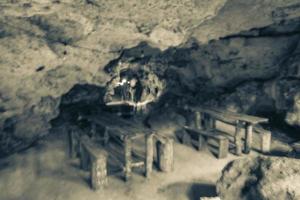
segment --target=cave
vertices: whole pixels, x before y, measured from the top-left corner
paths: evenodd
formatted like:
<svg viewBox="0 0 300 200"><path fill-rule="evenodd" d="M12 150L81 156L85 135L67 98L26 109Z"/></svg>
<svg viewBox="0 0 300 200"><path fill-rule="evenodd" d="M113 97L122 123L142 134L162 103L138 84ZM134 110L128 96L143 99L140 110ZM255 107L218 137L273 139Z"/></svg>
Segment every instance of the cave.
<svg viewBox="0 0 300 200"><path fill-rule="evenodd" d="M162 199L183 200L256 200L300 199L300 0L257 1L221 0L148 1L60 0L46 0L39 2L32 0L3 0L0 5L0 199L32 200L47 199L91 199L158 200Z"/></svg>

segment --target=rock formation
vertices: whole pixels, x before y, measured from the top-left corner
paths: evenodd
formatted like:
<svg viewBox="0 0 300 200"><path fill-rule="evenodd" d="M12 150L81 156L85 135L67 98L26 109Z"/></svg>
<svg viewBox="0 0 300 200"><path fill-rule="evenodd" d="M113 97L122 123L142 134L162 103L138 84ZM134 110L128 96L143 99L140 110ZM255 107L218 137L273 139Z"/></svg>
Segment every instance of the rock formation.
<svg viewBox="0 0 300 200"><path fill-rule="evenodd" d="M229 164L225 168L221 177L217 184L218 193L222 200L274 200L283 199L296 200L300 198L300 190L299 192L300 184L300 161L296 159L275 157L255 157L236 160Z"/></svg>
<svg viewBox="0 0 300 200"><path fill-rule="evenodd" d="M66 94L76 85L90 84L95 86L104 87L115 76L114 71L109 72L105 69L116 68L119 61L142 66L149 65L150 74L162 80L166 85L159 84L162 93L173 93L185 96L188 101L205 103L209 99L222 106L223 99L228 102L227 107L245 112L252 112L251 107L266 104L275 111L289 112L285 120L292 125L299 125L299 113L297 95L300 74L299 59L299 47L300 7L299 0L258 1L254 0L245 1L233 0L179 0L175 1L155 0L148 1L134 0L129 1L81 0L2 0L0 6L0 157L27 147L51 129L50 121L58 115L62 95ZM229 106L233 99L237 99L241 104ZM222 101L219 100L216 96L222 96ZM290 105L293 98L295 106Z"/></svg>

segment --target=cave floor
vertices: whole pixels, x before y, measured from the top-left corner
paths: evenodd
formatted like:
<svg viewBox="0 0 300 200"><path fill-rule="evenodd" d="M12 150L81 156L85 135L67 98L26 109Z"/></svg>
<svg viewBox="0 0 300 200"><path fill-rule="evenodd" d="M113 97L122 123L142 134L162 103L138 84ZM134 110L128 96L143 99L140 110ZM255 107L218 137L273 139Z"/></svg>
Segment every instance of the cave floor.
<svg viewBox="0 0 300 200"><path fill-rule="evenodd" d="M109 184L105 189L97 191L90 190L89 176L89 172L84 171L79 168L79 159L69 159L67 152L67 136L64 128L61 126L53 129L51 134L41 140L33 147L21 152L0 160L0 199L7 200L86 200L102 199L108 200L112 199L133 200L161 200L165 199L180 200L199 200L199 196L216 196L215 184L220 176L224 166L232 160L240 158L244 156L238 157L231 154L225 159L218 159L208 150L200 151L176 142L174 144L174 162L175 168L173 172L167 173L163 173L154 169L151 179L147 179L138 172L134 173L132 180L128 182L124 182L122 178L117 176L109 176ZM155 129L166 135L173 137L176 129L174 123L167 123L166 121L158 120L161 123L156 123ZM290 151L289 145L276 139L272 139L272 151L277 152L286 152ZM257 156L258 152L252 151L249 156Z"/></svg>
<svg viewBox="0 0 300 200"><path fill-rule="evenodd" d="M200 196L215 196L215 183L221 174L222 168L230 161L237 158L231 154L225 159L217 159L207 150L200 152L192 148L176 143L174 147L175 159L175 170L170 173L164 173L154 170L152 177L148 180L138 173L134 173L132 181L124 182L120 177L112 176L109 177L109 185L104 190L96 191L91 190L89 186L88 173L79 169L79 159L70 160L67 156L67 151L66 136L58 133L63 131L58 128L55 133L42 140L35 146L21 153L16 154L0 161L0 199L7 200L13 199L32 200L66 200L70 199L75 200L111 199L134 200L146 200L175 199L188 200L199 199Z"/></svg>

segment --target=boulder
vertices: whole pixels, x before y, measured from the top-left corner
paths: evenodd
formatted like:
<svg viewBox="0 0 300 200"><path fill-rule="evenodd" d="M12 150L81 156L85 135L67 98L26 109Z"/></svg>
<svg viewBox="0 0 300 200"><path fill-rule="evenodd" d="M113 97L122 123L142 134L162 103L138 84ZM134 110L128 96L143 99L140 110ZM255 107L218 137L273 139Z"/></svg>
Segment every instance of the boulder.
<svg viewBox="0 0 300 200"><path fill-rule="evenodd" d="M227 165L224 169L221 177L217 183L217 190L218 194L222 200L277 200L281 199L298 200L300 199L300 160L282 157L272 157L260 156L258 157L252 157L235 160Z"/></svg>

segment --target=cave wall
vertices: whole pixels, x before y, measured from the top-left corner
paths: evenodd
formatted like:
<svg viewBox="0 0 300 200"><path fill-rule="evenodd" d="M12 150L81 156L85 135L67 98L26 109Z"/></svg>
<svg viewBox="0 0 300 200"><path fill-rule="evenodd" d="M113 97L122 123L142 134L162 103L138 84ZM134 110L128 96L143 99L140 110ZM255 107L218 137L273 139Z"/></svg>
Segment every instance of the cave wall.
<svg viewBox="0 0 300 200"><path fill-rule="evenodd" d="M180 99L183 95L190 102L204 103L212 97L223 97L214 99L213 103L223 106L230 105L236 98L240 99L240 105L233 105L234 109L247 112L247 108L252 93L265 101L261 94L265 95L272 108L288 110L287 122L294 125L299 124L297 86L300 72L299 67L299 24L300 8L298 0L257 1L219 0L208 1L189 0L172 2L159 0L149 1L131 1L126 3L122 1L86 0L35 1L15 0L4 0L0 9L0 78L0 155L6 155L26 147L50 130L50 121L58 115L62 96L77 84L90 84L104 87L114 74L105 72L106 67L119 60L137 64L147 62L156 75L167 82L165 93L175 93ZM286 101L295 103L286 104L281 102L282 91L291 87L281 86L282 78L292 86L293 91ZM252 88L250 92L245 93L243 88Z"/></svg>

